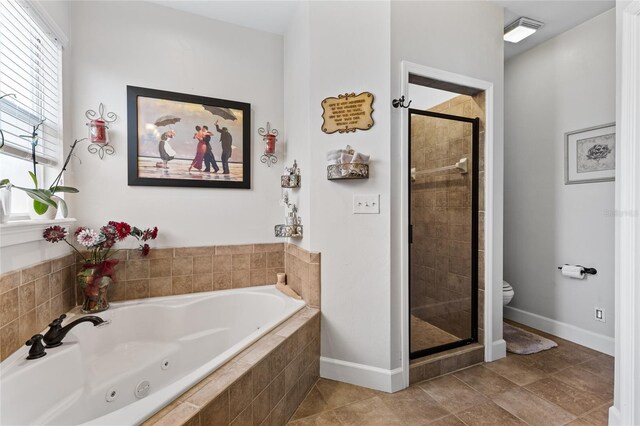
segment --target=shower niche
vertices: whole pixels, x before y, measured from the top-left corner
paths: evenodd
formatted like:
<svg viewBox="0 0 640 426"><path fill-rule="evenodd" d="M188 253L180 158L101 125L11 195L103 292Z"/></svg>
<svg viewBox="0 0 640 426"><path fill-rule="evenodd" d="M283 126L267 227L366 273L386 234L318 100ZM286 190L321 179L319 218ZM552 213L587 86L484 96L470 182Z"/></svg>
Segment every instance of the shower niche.
<svg viewBox="0 0 640 426"><path fill-rule="evenodd" d="M481 121L475 114L480 115L477 99L460 94L428 110L409 109L409 153L411 168L409 179L409 254L409 313L410 359L414 360L429 355L478 342L481 329L479 307L479 271L480 159Z"/></svg>

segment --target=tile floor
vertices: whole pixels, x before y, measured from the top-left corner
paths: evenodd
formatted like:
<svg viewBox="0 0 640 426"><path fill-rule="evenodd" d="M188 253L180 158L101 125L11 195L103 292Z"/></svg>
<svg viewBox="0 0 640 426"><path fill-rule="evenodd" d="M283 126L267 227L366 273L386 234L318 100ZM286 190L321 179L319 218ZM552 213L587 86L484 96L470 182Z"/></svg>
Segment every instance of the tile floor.
<svg viewBox="0 0 640 426"><path fill-rule="evenodd" d="M538 425L549 426L556 425L589 426L606 425L613 396L613 358L592 350L538 331L532 330L557 342L559 347L533 355L510 355L498 361L475 366L417 384L400 392L389 394L325 379L319 380L293 415L289 426L317 425L413 425L417 426L428 425L438 426L453 425Z"/></svg>
<svg viewBox="0 0 640 426"><path fill-rule="evenodd" d="M461 338L453 335L413 315L411 317L411 350L412 352L445 344L455 342L461 340Z"/></svg>

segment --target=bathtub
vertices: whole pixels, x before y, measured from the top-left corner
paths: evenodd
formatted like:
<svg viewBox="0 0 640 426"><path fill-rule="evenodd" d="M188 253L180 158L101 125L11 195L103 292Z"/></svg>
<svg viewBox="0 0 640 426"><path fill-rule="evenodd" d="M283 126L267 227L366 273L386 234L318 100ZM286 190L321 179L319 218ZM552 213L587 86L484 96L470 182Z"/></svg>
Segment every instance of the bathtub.
<svg viewBox="0 0 640 426"><path fill-rule="evenodd" d="M112 303L110 310L96 314L109 323L95 327L88 323L78 325L68 333L62 346L46 350L47 356L34 360L25 360L29 348L23 347L0 364L0 424L5 425L131 425L141 423L303 307L304 302L287 297L271 286L266 286ZM75 319L70 314L65 323Z"/></svg>

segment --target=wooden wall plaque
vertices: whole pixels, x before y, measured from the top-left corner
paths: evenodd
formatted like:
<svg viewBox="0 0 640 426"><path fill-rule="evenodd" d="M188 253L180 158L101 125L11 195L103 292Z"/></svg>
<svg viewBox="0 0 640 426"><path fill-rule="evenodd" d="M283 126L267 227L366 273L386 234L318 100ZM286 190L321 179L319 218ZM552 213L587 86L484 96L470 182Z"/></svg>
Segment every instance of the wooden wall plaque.
<svg viewBox="0 0 640 426"><path fill-rule="evenodd" d="M357 130L368 130L373 126L374 122L372 116L373 110L372 106L374 98L373 94L369 92L363 92L356 96L355 93L348 93L334 97L325 98L321 103L323 110L323 118L322 131L326 133L331 134L336 132L341 133L355 132Z"/></svg>

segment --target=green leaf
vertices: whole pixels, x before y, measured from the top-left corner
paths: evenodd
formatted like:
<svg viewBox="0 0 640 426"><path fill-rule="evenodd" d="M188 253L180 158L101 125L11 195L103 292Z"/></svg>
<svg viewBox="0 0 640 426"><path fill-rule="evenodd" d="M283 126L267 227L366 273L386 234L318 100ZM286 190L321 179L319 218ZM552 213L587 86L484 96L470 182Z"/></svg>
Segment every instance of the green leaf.
<svg viewBox="0 0 640 426"><path fill-rule="evenodd" d="M7 185L10 183L9 179L4 179L0 180L0 187Z"/></svg>
<svg viewBox="0 0 640 426"><path fill-rule="evenodd" d="M37 177L36 176L33 172L30 171L28 172L32 179L34 183L35 189L38 189Z"/></svg>
<svg viewBox="0 0 640 426"><path fill-rule="evenodd" d="M30 189L20 188L26 192L28 196L34 200L52 207L57 208L57 204L48 196L41 190L34 190Z"/></svg>
<svg viewBox="0 0 640 426"><path fill-rule="evenodd" d="M52 187L51 190L54 193L58 192L71 193L77 193L80 191L79 190L73 187L63 186L54 186L56 187Z"/></svg>
<svg viewBox="0 0 640 426"><path fill-rule="evenodd" d="M49 206L34 199L33 203L34 211L39 215L43 215L48 210Z"/></svg>
<svg viewBox="0 0 640 426"><path fill-rule="evenodd" d="M56 199L58 207L61 213L63 218L66 218L68 215L68 208L66 202L62 199L58 197L53 197Z"/></svg>

